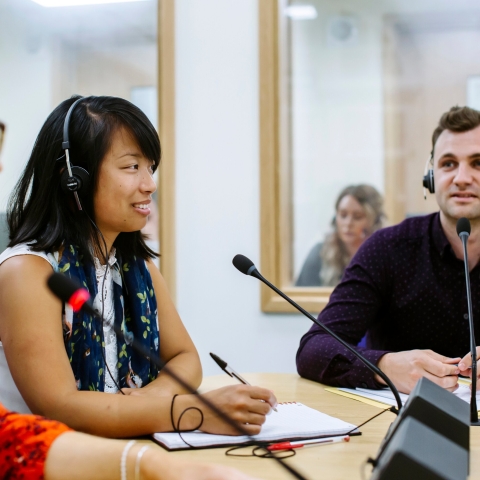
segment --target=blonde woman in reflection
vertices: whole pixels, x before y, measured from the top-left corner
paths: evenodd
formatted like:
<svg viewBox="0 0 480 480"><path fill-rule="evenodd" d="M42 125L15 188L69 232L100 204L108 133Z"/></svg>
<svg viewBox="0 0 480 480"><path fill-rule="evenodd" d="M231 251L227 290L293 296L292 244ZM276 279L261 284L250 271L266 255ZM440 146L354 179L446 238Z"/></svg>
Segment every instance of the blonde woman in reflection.
<svg viewBox="0 0 480 480"><path fill-rule="evenodd" d="M377 190L369 185L361 184L348 186L341 191L335 203L335 215L332 221L333 232L327 234L323 242L318 243L312 248L307 257L295 285L300 286L336 286L341 279L345 269L365 239L375 231L381 228L384 220L383 199Z"/></svg>

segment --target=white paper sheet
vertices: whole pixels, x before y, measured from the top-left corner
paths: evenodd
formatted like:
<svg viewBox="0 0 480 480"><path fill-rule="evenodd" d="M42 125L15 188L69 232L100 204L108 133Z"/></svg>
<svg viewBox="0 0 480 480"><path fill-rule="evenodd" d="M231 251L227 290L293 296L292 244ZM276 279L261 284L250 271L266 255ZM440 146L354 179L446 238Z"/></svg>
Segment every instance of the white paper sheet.
<svg viewBox="0 0 480 480"><path fill-rule="evenodd" d="M353 425L315 410L300 403L290 402L277 405L278 412L273 412L268 416L260 434L253 436L254 440L260 442L271 442L322 437L346 434L356 427ZM247 436L214 435L199 431L182 433L182 437L190 444L196 447L208 447L230 445L239 445L250 441ZM190 448L183 441L177 433L157 433L153 435L154 440L170 450Z"/></svg>
<svg viewBox="0 0 480 480"><path fill-rule="evenodd" d="M389 405L396 406L397 404L392 392L388 389L383 389L379 390L358 388L357 389L341 388L337 388L339 390L373 400ZM471 394L469 386L461 383L454 393L457 396L468 403L470 402ZM401 393L400 394L403 405L408 399L408 395ZM480 405L480 393L477 391L477 404Z"/></svg>

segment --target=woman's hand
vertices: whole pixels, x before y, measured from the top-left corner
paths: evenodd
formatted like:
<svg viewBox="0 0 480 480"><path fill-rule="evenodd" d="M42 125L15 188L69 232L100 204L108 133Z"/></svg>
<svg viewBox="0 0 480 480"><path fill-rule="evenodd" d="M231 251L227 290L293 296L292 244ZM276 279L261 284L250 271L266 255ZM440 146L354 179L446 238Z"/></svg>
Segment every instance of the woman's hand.
<svg viewBox="0 0 480 480"><path fill-rule="evenodd" d="M251 436L259 433L266 417L277 404L276 398L272 391L260 387L245 385L228 386L208 392L202 395L232 419L241 424ZM239 431L225 422L215 413L209 409L196 397L192 395L183 395L176 398L174 406L174 418L176 422L183 411L190 407L195 407L203 412L203 422L200 428L204 432L228 435L241 435ZM202 418L197 410L189 410L182 418L179 430L186 430L198 427Z"/></svg>

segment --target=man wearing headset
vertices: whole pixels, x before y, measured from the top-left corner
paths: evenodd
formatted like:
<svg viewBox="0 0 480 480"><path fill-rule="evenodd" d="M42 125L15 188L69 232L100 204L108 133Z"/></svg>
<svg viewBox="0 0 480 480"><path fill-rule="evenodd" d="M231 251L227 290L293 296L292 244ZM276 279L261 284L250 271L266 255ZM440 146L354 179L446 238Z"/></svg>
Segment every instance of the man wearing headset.
<svg viewBox="0 0 480 480"><path fill-rule="evenodd" d="M480 329L480 277L480 112L467 107L454 107L442 116L432 136L432 153L430 169L424 179L424 185L435 195L440 211L429 215L407 219L395 226L378 231L365 242L352 260L341 281L332 294L328 305L320 314L319 319L352 345L357 345L367 332L367 347L357 347L362 354L386 373L401 392L410 393L419 378L426 377L446 389L453 391L458 387L458 374L469 375L471 362L462 243L456 232L456 221L462 217L469 218L472 228L468 243L468 262L470 271L475 329ZM302 338L297 355L297 368L300 375L313 380L338 386L373 388L383 388L383 381L373 374L349 352L315 325Z"/></svg>

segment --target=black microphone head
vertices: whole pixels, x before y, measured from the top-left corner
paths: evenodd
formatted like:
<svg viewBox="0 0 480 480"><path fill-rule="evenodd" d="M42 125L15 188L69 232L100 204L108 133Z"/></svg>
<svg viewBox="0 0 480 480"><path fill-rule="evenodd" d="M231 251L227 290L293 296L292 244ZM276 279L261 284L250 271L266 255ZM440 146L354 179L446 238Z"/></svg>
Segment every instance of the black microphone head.
<svg viewBox="0 0 480 480"><path fill-rule="evenodd" d="M465 233L469 236L471 231L471 226L470 222L467 218L463 217L457 221L456 228L457 233L459 236L463 233Z"/></svg>
<svg viewBox="0 0 480 480"><path fill-rule="evenodd" d="M58 273L54 273L47 279L47 284L49 288L55 296L64 302L67 303L75 292L84 287L81 284L62 274Z"/></svg>
<svg viewBox="0 0 480 480"><path fill-rule="evenodd" d="M246 275L251 275L252 272L256 270L256 268L254 264L250 259L243 255L239 254L238 254L233 258L232 262L235 267L236 268L242 273Z"/></svg>

